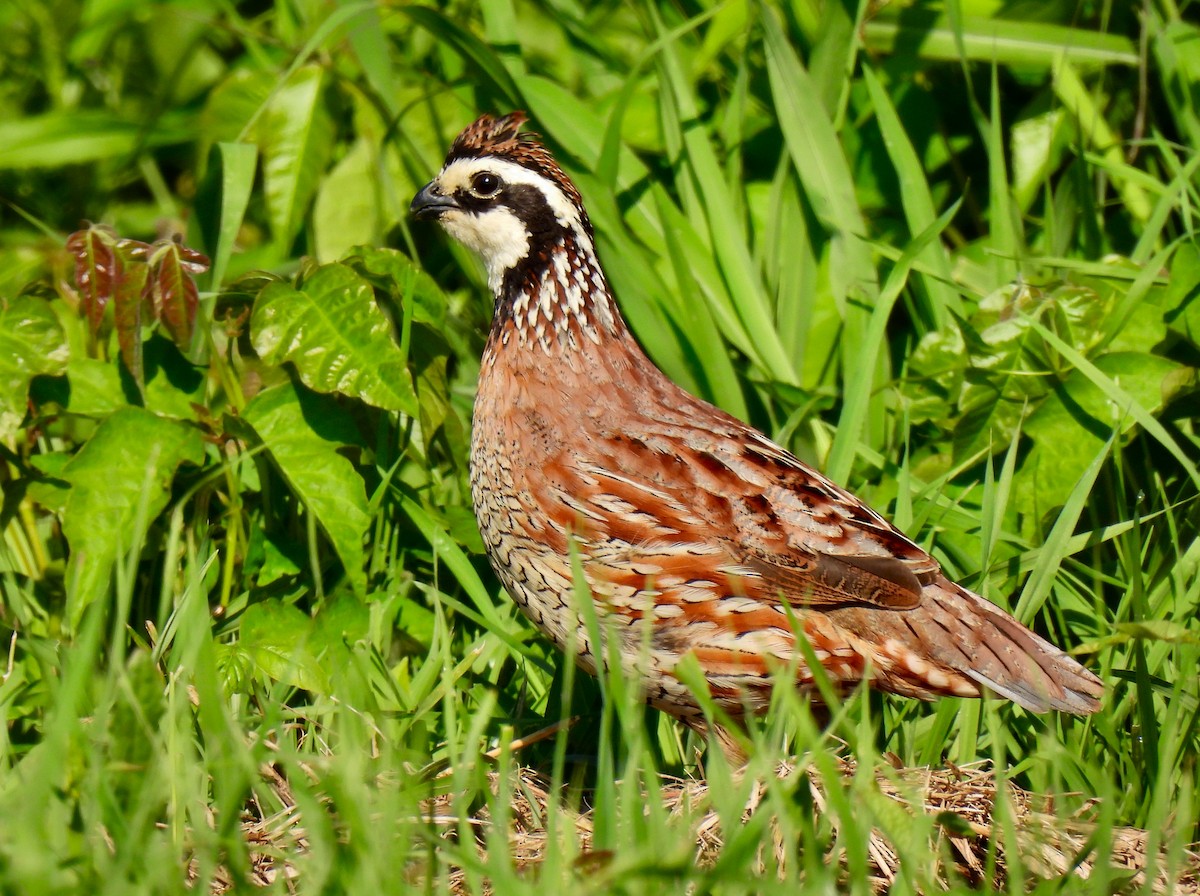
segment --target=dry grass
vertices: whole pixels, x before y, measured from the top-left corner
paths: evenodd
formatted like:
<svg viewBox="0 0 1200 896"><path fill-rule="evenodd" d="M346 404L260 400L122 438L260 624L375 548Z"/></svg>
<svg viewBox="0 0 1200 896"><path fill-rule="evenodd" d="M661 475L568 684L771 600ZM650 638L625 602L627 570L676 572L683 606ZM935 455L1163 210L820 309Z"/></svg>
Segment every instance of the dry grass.
<svg viewBox="0 0 1200 896"><path fill-rule="evenodd" d="M991 878L999 888L1006 879L1005 837L996 835L997 780L991 771L980 765L964 768L897 768L876 772L874 786L910 818L920 813L935 820L934 854L944 858L937 879L948 886L955 878L976 886ZM1089 843L1097 827L1085 817L1065 819L1054 812L1053 798L1036 795L1009 784L1003 788L1025 872L1049 879L1074 874L1087 879L1094 871L1095 851ZM593 873L607 865L609 854L592 850L592 811L571 811L555 800L546 778L530 768L521 768L507 789L512 795L507 822L510 859L519 872L535 875L551 845L544 822L549 812L558 812L574 823L581 873ZM265 887L284 877L286 892L298 892L301 877L296 862L307 851L304 824L287 780L272 766L263 766L262 786L273 790L271 802L285 807L282 811L264 813L258 799L247 805L242 826L253 869L247 882ZM1149 833L1123 826L1112 831L1111 863L1128 888L1143 886L1147 866L1156 868L1153 893L1200 894L1200 853L1188 851L1182 871L1168 878L1163 855L1148 863ZM711 806L707 783L699 780L664 779L660 792L666 810L694 830L696 865L711 868L725 844L719 816ZM882 831L874 830L868 848L873 889L884 893L895 880L900 866L900 854ZM426 802L423 823L441 831L447 842L458 838L464 813L451 793ZM803 774L817 815L827 814L826 788L815 771L787 761L775 770L780 779ZM488 832L495 823L487 805L465 815L477 835L477 848L484 859ZM743 821L768 809L768 781L754 781L743 811ZM237 887L227 869L218 868L213 878L212 894L223 894ZM773 868L783 868L786 854L776 826L772 824ZM470 892L461 869L450 874L452 893ZM837 760L838 773L847 780L857 773L853 760ZM845 858L834 837L834 850L824 861L843 863ZM499 793L499 777L489 774L493 794ZM425 876L423 869L410 869L414 883ZM761 849L757 865L764 874L768 866ZM198 877L193 863L188 876Z"/></svg>

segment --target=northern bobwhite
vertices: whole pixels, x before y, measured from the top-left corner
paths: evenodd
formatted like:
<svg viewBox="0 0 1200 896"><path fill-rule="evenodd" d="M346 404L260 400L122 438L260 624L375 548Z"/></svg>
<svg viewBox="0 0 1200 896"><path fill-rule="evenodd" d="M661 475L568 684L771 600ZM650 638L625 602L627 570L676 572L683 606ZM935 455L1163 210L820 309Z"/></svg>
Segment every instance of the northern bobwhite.
<svg viewBox="0 0 1200 896"><path fill-rule="evenodd" d="M927 700L943 695L978 697L985 687L1036 713L1054 709L1081 714L1096 712L1104 688L1097 677L1002 610L944 577L938 562L868 506L748 425L678 387L641 350L622 319L595 251L593 230L578 190L534 134L522 133L523 112L499 117L484 115L455 138L440 174L417 194L410 209L416 216L436 219L448 233L481 256L496 303L475 400L470 464L473 504L490 560L505 588L536 625L562 649L573 639L578 662L592 674L612 651L594 643L573 601L572 540L604 632L616 633L623 672L640 683L650 704L702 729L698 701L676 676L677 664L688 653L699 662L714 700L734 717L765 708L778 669L795 663L801 688L813 679L795 640L799 630L832 681L846 685L865 680L882 690Z"/></svg>

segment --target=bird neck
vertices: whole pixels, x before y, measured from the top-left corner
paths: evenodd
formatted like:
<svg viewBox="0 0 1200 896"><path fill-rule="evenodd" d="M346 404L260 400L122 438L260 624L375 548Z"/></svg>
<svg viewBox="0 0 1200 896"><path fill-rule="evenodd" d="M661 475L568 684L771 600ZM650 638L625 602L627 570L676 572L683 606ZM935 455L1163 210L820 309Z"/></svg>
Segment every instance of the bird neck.
<svg viewBox="0 0 1200 896"><path fill-rule="evenodd" d="M616 305L590 235L574 228L563 229L539 247L532 247L525 257L493 281L495 312L488 347L497 351L512 344L524 350L539 351L551 357L588 350L613 341L625 342L629 332Z"/></svg>

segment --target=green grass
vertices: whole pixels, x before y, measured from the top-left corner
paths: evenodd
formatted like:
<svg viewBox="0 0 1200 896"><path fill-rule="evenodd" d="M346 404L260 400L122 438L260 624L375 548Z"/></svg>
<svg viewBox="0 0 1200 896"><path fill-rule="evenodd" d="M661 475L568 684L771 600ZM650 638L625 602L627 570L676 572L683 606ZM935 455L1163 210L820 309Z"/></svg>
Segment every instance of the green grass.
<svg viewBox="0 0 1200 896"><path fill-rule="evenodd" d="M248 890L274 867L273 892L448 891L722 892L871 887L873 830L900 856L895 891L967 888L943 834L962 822L908 813L873 783L903 766L993 763L999 785L1056 795L1050 814L1096 825L1074 845L1091 877L1044 875L1018 802L997 801L994 836L978 845L987 881L1010 892L1109 892L1194 877L1183 848L1200 838L1200 688L1197 377L1200 360L1200 245L1196 233L1200 26L1191 7L1164 0L999 9L984 2L871 6L802 0L783 11L753 4L483 3L428 8L364 3L55 3L5 5L0 83L0 440L5 465L0 576L0 892L107 893ZM524 108L583 191L618 298L641 342L671 377L766 431L886 512L960 579L1082 657L1109 687L1095 718L1035 717L994 700L922 704L856 692L834 706L826 729L788 687L755 730L754 775L739 778L670 721L643 708L621 677L594 682L553 651L514 609L485 563L465 486L470 406L490 305L477 262L405 211L459 129L481 112ZM1142 880L1107 865L1124 826L1146 829L1153 866ZM105 257L121 259L124 289L100 307L94 285ZM661 774L707 777L696 804L668 811L680 794ZM790 755L824 782L771 774L774 760ZM579 720L513 752L508 746L572 715ZM133 287L157 281L155 324ZM167 238L175 232L212 262L206 270ZM537 873L513 866L522 849L541 857ZM75 247L94 286L74 285ZM834 753L855 759L858 772L843 776ZM759 810L743 817L757 775Z"/></svg>

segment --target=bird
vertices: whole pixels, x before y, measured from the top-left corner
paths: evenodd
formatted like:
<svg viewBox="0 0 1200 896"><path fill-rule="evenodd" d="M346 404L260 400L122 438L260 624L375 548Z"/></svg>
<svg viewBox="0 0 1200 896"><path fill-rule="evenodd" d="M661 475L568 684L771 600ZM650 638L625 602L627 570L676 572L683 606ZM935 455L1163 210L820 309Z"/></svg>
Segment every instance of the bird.
<svg viewBox="0 0 1200 896"><path fill-rule="evenodd" d="M945 576L938 561L872 508L753 427L678 386L650 360L625 323L596 250L595 235L580 192L536 133L525 130L526 113L480 116L454 139L439 174L416 194L409 211L418 219L431 219L481 258L495 305L474 400L469 466L472 502L488 558L503 587L540 631L592 675L619 663L621 674L638 685L646 702L702 732L713 729L684 671L698 665L712 702L734 721L764 712L782 673L800 690L815 694L814 662L834 685L846 691L860 684L911 698L978 697L989 690L1037 714L1054 710L1085 716L1099 710L1104 688L1094 674L1000 608Z"/></svg>

